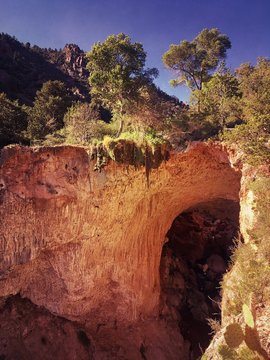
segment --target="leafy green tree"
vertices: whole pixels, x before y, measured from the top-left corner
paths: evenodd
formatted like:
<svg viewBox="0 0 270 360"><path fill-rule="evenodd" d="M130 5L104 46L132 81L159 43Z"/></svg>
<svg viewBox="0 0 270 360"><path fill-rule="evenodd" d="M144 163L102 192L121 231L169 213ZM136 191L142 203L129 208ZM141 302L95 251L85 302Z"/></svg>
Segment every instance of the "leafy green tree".
<svg viewBox="0 0 270 360"><path fill-rule="evenodd" d="M92 47L91 51L87 53L88 62L87 67L90 73L89 80L91 88L91 94L93 99L100 102L104 106L112 111L114 120L119 120L119 128L118 135L122 132L124 120L130 113L133 105L138 101L142 87L148 84L152 83L153 79L158 75L157 69L145 69L146 54L141 43L132 43L130 38L126 35L122 33L121 34L109 36L103 43L98 42Z"/></svg>
<svg viewBox="0 0 270 360"><path fill-rule="evenodd" d="M46 135L58 130L63 127L63 118L65 113L67 109L71 104L71 98L69 92L66 88L65 84L59 81L47 81L42 86L41 90L37 91L33 107L29 110L29 116L28 131L31 139L43 139Z"/></svg>
<svg viewBox="0 0 270 360"><path fill-rule="evenodd" d="M20 107L17 101L12 101L8 99L5 93L0 93L0 144L5 145L16 142L25 141L23 131L25 131L27 127L27 115L24 108Z"/></svg>
<svg viewBox="0 0 270 360"><path fill-rule="evenodd" d="M207 83L203 84L202 90L195 90L194 95L197 102L198 98L201 106L200 110L204 117L204 122L208 123L212 129L213 134L223 130L226 126L241 122L242 116L241 105L240 101L242 96L239 86L239 81L223 64Z"/></svg>
<svg viewBox="0 0 270 360"><path fill-rule="evenodd" d="M254 163L259 162L270 162L270 79L270 60L265 58L259 58L255 67L249 64L242 64L236 72L240 85L240 89L242 93L241 107L242 107L244 123L238 126L232 131L226 134L225 133L225 138L238 143L244 150L248 156L250 161Z"/></svg>
<svg viewBox="0 0 270 360"><path fill-rule="evenodd" d="M185 83L192 91L202 89L203 84L210 80L211 74L217 67L221 61L225 59L227 50L231 48L231 43L227 35L221 34L219 30L215 28L210 29L203 29L191 42L186 40L182 41L179 45L172 44L167 52L163 56L163 61L166 67L171 70L176 74L176 79L171 81L172 86L180 85Z"/></svg>
<svg viewBox="0 0 270 360"><path fill-rule="evenodd" d="M255 67L249 64L242 64L237 70L237 74L240 84L241 91L243 92L243 112L247 123L256 125L264 132L270 133L270 63L270 59L263 58L259 58Z"/></svg>

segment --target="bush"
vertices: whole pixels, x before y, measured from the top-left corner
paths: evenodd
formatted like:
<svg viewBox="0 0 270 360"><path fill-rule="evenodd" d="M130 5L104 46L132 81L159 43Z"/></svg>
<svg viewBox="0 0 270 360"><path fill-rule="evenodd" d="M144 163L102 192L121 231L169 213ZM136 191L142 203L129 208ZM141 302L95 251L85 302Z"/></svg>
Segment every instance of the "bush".
<svg viewBox="0 0 270 360"><path fill-rule="evenodd" d="M0 145L5 145L16 142L25 141L25 137L23 132L27 129L27 115L24 108L19 106L19 104L17 101L13 101L7 98L6 94L0 92Z"/></svg>
<svg viewBox="0 0 270 360"><path fill-rule="evenodd" d="M116 133L116 129L115 124L108 124L101 120L99 120L100 115L98 111L94 109L92 105L87 103L76 103L71 107L65 115L64 121L65 125L64 129L64 133L67 143L74 144L79 144L86 145L93 142L95 138L98 141L102 140L105 135L112 135Z"/></svg>
<svg viewBox="0 0 270 360"><path fill-rule="evenodd" d="M270 162L270 151L269 134L265 133L259 125L247 123L236 126L234 129L227 130L223 133L222 138L225 141L230 144L236 144L243 150L244 154L244 160L248 163L252 165L258 165L268 163Z"/></svg>
<svg viewBox="0 0 270 360"><path fill-rule="evenodd" d="M242 92L242 96L241 105L243 114L244 124L238 126L231 131L224 134L224 139L230 142L237 143L245 152L247 162L256 165L270 162L270 92L270 59L259 58L256 66L252 66L249 64L242 64L237 71L238 78L240 83L240 89Z"/></svg>
<svg viewBox="0 0 270 360"><path fill-rule="evenodd" d="M43 84L41 90L37 91L37 93L35 98L34 105L29 111L29 115L28 132L31 140L37 140L44 139L46 135L51 134L58 130L62 128L64 124L63 121L64 115L67 109L71 104L71 98L69 93L66 89L65 84L59 81L48 81Z"/></svg>
<svg viewBox="0 0 270 360"><path fill-rule="evenodd" d="M267 260L264 246L257 246L253 244L243 244L239 242L236 246L232 260L232 269L229 273L225 275L222 284L223 291L228 294L232 294L230 301L225 306L224 311L225 311L224 315L236 315L241 313L243 304L248 302L251 293L255 294L256 298L258 302L262 301L269 296L270 282L270 269L268 259Z"/></svg>

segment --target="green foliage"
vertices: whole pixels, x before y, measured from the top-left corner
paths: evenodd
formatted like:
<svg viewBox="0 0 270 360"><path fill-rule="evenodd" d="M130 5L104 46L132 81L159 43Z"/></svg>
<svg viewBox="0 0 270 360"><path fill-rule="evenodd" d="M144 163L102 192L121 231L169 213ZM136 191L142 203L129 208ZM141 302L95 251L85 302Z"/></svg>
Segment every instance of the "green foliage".
<svg viewBox="0 0 270 360"><path fill-rule="evenodd" d="M243 94L244 115L248 122L256 123L259 127L264 128L269 134L270 128L269 118L270 110L270 60L265 58L259 58L255 67L248 64L242 64L237 70L237 74L240 82L241 90Z"/></svg>
<svg viewBox="0 0 270 360"><path fill-rule="evenodd" d="M106 148L110 151L117 143L123 143L124 141L128 142L132 142L136 144L137 147L141 149L144 154L146 147L148 147L154 152L156 147L163 145L166 145L166 141L163 137L156 134L154 130L151 130L147 132L126 132L122 133L119 137L115 138L113 138L109 136L105 136L103 140L103 143Z"/></svg>
<svg viewBox="0 0 270 360"><path fill-rule="evenodd" d="M241 106L243 114L244 124L238 126L234 129L224 134L224 139L230 142L237 143L244 151L246 155L246 159L250 164L266 163L270 162L270 84L270 60L263 58L259 58L255 67L248 64L241 65L237 72L238 77L242 94Z"/></svg>
<svg viewBox="0 0 270 360"><path fill-rule="evenodd" d="M238 348L244 339L244 335L242 329L240 325L236 323L232 323L226 327L226 330L224 334L224 337L227 344L230 348Z"/></svg>
<svg viewBox="0 0 270 360"><path fill-rule="evenodd" d="M46 135L45 139L41 140L32 140L32 145L35 145L40 146L38 145L47 146L51 146L60 145L66 143L66 138L65 134L64 129L60 129L60 130L54 132L54 133Z"/></svg>
<svg viewBox="0 0 270 360"><path fill-rule="evenodd" d="M130 112L132 107L139 97L139 92L142 87L152 83L153 78L157 76L158 73L156 69L144 69L146 57L142 44L138 43L132 43L129 37L126 34L110 35L103 43L98 42L92 47L91 51L87 53L87 57L88 61L87 68L90 72L89 81L91 88L91 94L94 99L112 111L114 120L120 121L119 135L122 132L123 122Z"/></svg>
<svg viewBox="0 0 270 360"><path fill-rule="evenodd" d="M260 250L265 258L270 260L270 252L269 248L270 238L270 214L269 210L270 206L270 178L266 175L261 175L252 180L249 185L249 190L253 191L255 199L256 207L257 224L251 236L260 244Z"/></svg>
<svg viewBox="0 0 270 360"><path fill-rule="evenodd" d="M6 94L0 92L0 145L6 145L13 142L18 142L24 139L23 131L27 129L27 115L25 111L25 107L20 107L17 101L12 101L7 98Z"/></svg>
<svg viewBox="0 0 270 360"><path fill-rule="evenodd" d="M230 303L226 307L226 313L236 315L241 313L243 304L248 302L251 293L254 293L258 300L262 300L265 296L270 286L270 269L267 258L265 257L264 246L255 247L251 244L243 244L239 243L234 252L233 261L232 272L224 276L222 284L223 291L230 293L230 292L234 293Z"/></svg>
<svg viewBox="0 0 270 360"><path fill-rule="evenodd" d="M125 34L111 35L103 43L99 42L94 45L87 55L92 104L102 105L110 110L113 116L111 125L102 122L92 106L85 104L75 104L65 117L65 123L63 122L64 114L71 104L68 92L60 81L47 81L37 93L33 107L29 109L21 108L18 104L2 97L0 101L0 143L23 141L28 112L28 136L33 143L59 144L65 142L75 144L85 144L102 141L103 137L107 135L117 139L122 132L135 134L144 133L143 137L150 146L158 140L156 135L152 138L151 132L158 134L175 146L183 146L187 140L221 139L231 143L235 143L243 150L248 162L252 164L270 163L270 59L259 58L256 66L244 64L234 73L225 68L224 61L227 51L231 46L229 38L217 29L204 29L191 41L184 40L179 45L171 45L169 49L163 56L164 65L176 73L175 85L186 83L192 91L191 105L185 106L176 99L164 93L153 84L153 80L157 75L157 69L145 69L146 54L141 43L134 42ZM73 95L78 99L77 85L82 89L85 97L87 72L84 68L84 54L75 44L66 45L64 50L41 49L28 43L22 45L14 38L2 33L0 40L10 48L10 53L0 59L0 65L11 78L10 87L0 83L0 89L31 104L35 90L41 81L60 78L68 81L63 72L67 71L64 53L82 57L82 73L74 69L73 79L75 79Z"/></svg>
<svg viewBox="0 0 270 360"><path fill-rule="evenodd" d="M270 159L270 151L269 134L263 133L257 123L249 122L244 124L236 126L234 129L228 130L223 134L222 139L231 144L236 144L244 151L244 155L243 160L252 165L258 165L262 164L269 163Z"/></svg>
<svg viewBox="0 0 270 360"><path fill-rule="evenodd" d="M92 147L91 155L92 159L96 159L96 163L95 170L100 171L107 161L110 158L119 163L127 165L131 165L136 167L145 166L145 172L147 180L147 184L149 185L149 176L152 168L158 168L161 162L168 159L168 143L161 137L153 133L145 135L145 134L137 132L130 133L122 133L119 137L115 138L107 136L104 137L103 141Z"/></svg>
<svg viewBox="0 0 270 360"><path fill-rule="evenodd" d="M41 89L37 93L35 98L34 105L29 112L29 117L28 130L31 140L40 139L44 139L46 135L55 132L63 127L63 118L65 113L67 109L71 104L71 99L68 92L63 82L57 81L49 81L44 83Z"/></svg>
<svg viewBox="0 0 270 360"><path fill-rule="evenodd" d="M211 72L215 70L220 62L226 57L226 52L231 46L229 38L225 35L220 33L219 29L213 28L211 29L204 29L190 42L186 40L182 41L179 45L171 44L169 49L163 56L163 61L165 66L176 73L177 79L172 82L174 86L184 83L193 90L201 90L204 83L206 83L211 78Z"/></svg>
<svg viewBox="0 0 270 360"><path fill-rule="evenodd" d="M199 102L200 104L200 111L204 126L205 127L207 123L210 130L209 135L217 134L223 131L226 127L241 121L242 115L240 103L241 94L238 81L234 75L227 69L222 66L212 77L208 82L204 84L201 91L197 90L193 92L193 97L195 104Z"/></svg>
<svg viewBox="0 0 270 360"><path fill-rule="evenodd" d="M256 222L250 235L250 242L244 245L240 240L236 244L232 260L232 270L223 277L222 288L225 293L231 293L232 295L228 301L224 310L225 317L232 314L236 315L241 313L243 309L243 304L247 304L255 321L254 302L266 302L270 297L270 268L269 264L270 254L270 236L270 216L269 212L270 202L270 178L262 174L257 174L256 178L253 178L247 186L247 190L252 191L254 200L254 206L253 210L256 217Z"/></svg>
<svg viewBox="0 0 270 360"><path fill-rule="evenodd" d="M186 40L182 41L179 45L171 45L169 49L163 56L163 61L167 68L175 72L177 78L171 82L173 86L185 84L192 90L192 94L190 108L188 112L189 120L189 127L192 132L192 139L198 140L202 140L217 136L229 124L238 122L241 116L241 110L238 103L241 95L238 82L231 72L225 68L224 61L227 51L231 46L229 38L217 29L205 29L201 32L190 42ZM218 72L214 73L217 68Z"/></svg>
<svg viewBox="0 0 270 360"><path fill-rule="evenodd" d="M256 66L245 64L241 65L234 76L224 65L226 51L232 46L227 36L222 34L216 29L205 29L191 42L184 40L178 45L171 45L169 50L163 56L163 61L165 65L176 73L177 79L172 81L174 85L186 83L192 91L191 106L188 112L190 128L192 129L192 139L201 140L213 137L217 139L221 138L226 141L238 144L244 151L247 161L252 164L265 163L270 162L270 61L264 58L260 58ZM219 67L218 72L213 73Z"/></svg>
<svg viewBox="0 0 270 360"><path fill-rule="evenodd" d="M99 120L99 115L98 111L93 108L90 104L84 103L78 103L70 107L64 117L66 139L67 143L78 144L88 144L94 138L98 138L102 137L103 133L103 124L106 124Z"/></svg>

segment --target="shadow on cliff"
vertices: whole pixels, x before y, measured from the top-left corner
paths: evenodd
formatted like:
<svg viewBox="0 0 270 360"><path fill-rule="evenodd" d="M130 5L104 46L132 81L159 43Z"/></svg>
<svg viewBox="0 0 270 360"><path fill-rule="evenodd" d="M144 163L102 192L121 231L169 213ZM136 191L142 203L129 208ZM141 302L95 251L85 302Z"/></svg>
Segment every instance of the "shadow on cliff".
<svg viewBox="0 0 270 360"><path fill-rule="evenodd" d="M38 307L28 300L17 295L9 297L5 300L1 299L0 310L0 359L3 360L41 360L39 359L48 360L54 359L59 360L67 359L65 360L79 359L86 360L93 359L93 350L91 342L85 332L77 323L69 321L61 317L53 315L43 307Z"/></svg>
<svg viewBox="0 0 270 360"><path fill-rule="evenodd" d="M217 326L221 318L221 294L220 283L229 263L234 239L237 235L239 224L239 204L233 201L220 199L207 203L201 204L180 214L174 221L167 235L167 242L163 248L160 270L161 282L161 307L160 316L168 321L174 321L178 323L180 331L184 338L189 353L186 357L191 360L195 360L199 358L210 343L212 331L210 324Z"/></svg>

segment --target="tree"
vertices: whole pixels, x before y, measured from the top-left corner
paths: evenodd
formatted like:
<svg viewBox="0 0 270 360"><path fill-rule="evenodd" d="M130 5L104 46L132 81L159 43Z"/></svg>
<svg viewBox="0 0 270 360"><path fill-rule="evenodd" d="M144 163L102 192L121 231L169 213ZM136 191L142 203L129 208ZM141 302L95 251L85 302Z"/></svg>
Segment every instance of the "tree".
<svg viewBox="0 0 270 360"><path fill-rule="evenodd" d="M90 73L89 80L91 88L91 94L93 99L100 102L104 106L112 111L114 121L119 118L120 122L118 135L122 132L124 119L130 112L132 105L138 101L141 88L146 85L152 83L153 79L158 75L157 69L145 69L146 54L141 43L132 43L130 38L126 35L121 33L121 34L109 36L103 43L98 42L92 47L91 51L87 53L88 62L87 67Z"/></svg>
<svg viewBox="0 0 270 360"><path fill-rule="evenodd" d="M225 134L227 139L228 139L239 144L248 156L250 161L254 163L257 162L270 162L270 79L270 60L265 58L259 58L255 67L249 64L242 64L236 72L242 94L241 106L242 108L244 123L236 127L232 132Z"/></svg>
<svg viewBox="0 0 270 360"><path fill-rule="evenodd" d="M169 131L173 128L177 127L178 129L186 127L185 108L184 104L178 100L178 99L168 95L153 84L144 87L141 91L139 101L134 106L131 113L131 126L137 131L152 131L154 130L160 132Z"/></svg>
<svg viewBox="0 0 270 360"><path fill-rule="evenodd" d="M19 106L18 102L8 99L5 93L0 93L0 144L3 145L7 145L7 144L25 140L22 133L27 127L27 115L23 108Z"/></svg>
<svg viewBox="0 0 270 360"><path fill-rule="evenodd" d="M245 118L247 123L256 125L259 128L264 132L270 133L270 63L270 59L263 58L259 58L255 67L249 64L242 64L237 70L237 74L240 84L241 91L243 92L243 99L242 103Z"/></svg>
<svg viewBox="0 0 270 360"><path fill-rule="evenodd" d="M186 40L182 41L179 45L172 44L167 52L163 56L163 61L166 67L176 73L176 80L172 80L171 83L174 86L180 85L184 83L193 91L202 89L203 84L207 82L211 78L211 74L226 56L226 51L231 48L231 43L227 35L221 34L219 30L215 28L210 29L203 29L191 42Z"/></svg>
<svg viewBox="0 0 270 360"><path fill-rule="evenodd" d="M84 103L77 103L68 109L67 113L65 115L64 120L65 124L65 128L64 128L67 141L71 143L88 144L91 140L91 139L99 137L99 136L103 129L103 125L107 124L103 121L99 121L99 112L93 108L92 104Z"/></svg>
<svg viewBox="0 0 270 360"><path fill-rule="evenodd" d="M208 123L212 127L212 131L215 132L223 131L225 126L239 122L241 122L242 116L241 106L240 102L242 94L239 87L239 81L230 71L230 70L224 67L223 63L218 70L211 78L208 82L204 84L201 90L197 90L193 93L196 99L196 102L198 98L201 106L200 111L205 117L204 121Z"/></svg>
<svg viewBox="0 0 270 360"><path fill-rule="evenodd" d="M42 86L41 90L37 91L33 107L29 110L29 118L28 131L30 135L31 139L42 139L48 134L58 130L63 127L63 118L65 113L67 109L71 104L71 98L68 91L65 86L65 84L59 81L47 81Z"/></svg>

